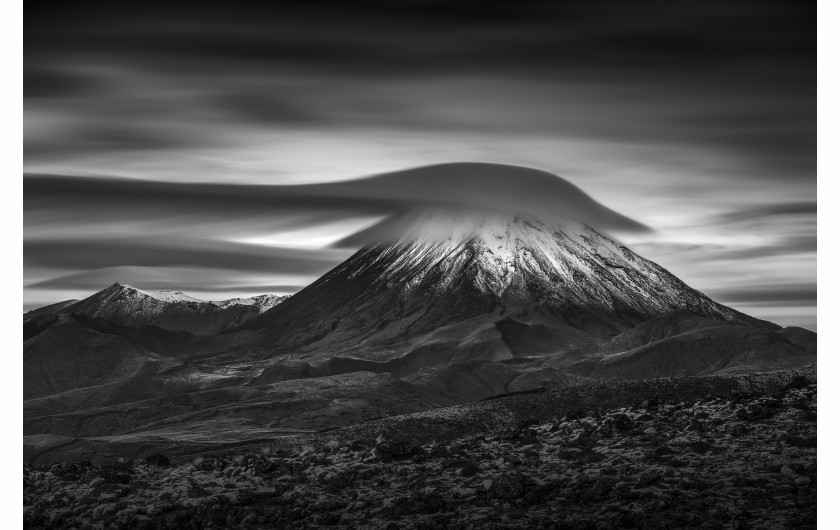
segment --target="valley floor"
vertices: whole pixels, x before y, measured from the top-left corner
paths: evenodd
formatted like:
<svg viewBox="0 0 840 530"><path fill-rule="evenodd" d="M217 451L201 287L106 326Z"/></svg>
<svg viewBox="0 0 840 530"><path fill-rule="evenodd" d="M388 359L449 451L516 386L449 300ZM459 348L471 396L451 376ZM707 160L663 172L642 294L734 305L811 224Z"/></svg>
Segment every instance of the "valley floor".
<svg viewBox="0 0 840 530"><path fill-rule="evenodd" d="M630 406L598 411L567 412L557 417L517 421L484 433L421 444L395 430L379 435L377 439L326 433L322 441L253 450L243 455L207 456L172 465L162 455L151 456L142 461L95 466L84 463L59 463L47 468L24 468L24 528L170 528L174 529L237 528L648 528L815 528L817 503L816 384L812 378L794 376L784 390L742 393L682 401L645 400Z"/></svg>

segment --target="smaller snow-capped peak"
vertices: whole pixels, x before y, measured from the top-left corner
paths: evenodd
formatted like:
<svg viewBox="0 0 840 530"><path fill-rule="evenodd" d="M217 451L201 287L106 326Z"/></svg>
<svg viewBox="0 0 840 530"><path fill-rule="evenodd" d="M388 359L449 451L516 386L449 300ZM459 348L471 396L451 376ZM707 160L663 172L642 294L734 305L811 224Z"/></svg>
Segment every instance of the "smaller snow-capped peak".
<svg viewBox="0 0 840 530"><path fill-rule="evenodd" d="M281 303L290 297L290 295L285 295L281 296L270 294L264 294L256 296L250 298L253 300L253 305L259 308L261 312L271 308Z"/></svg>
<svg viewBox="0 0 840 530"><path fill-rule="evenodd" d="M177 291L158 290L143 290L127 284L114 283L107 288L100 291L72 306L65 309L66 312L76 312L108 319L119 316L119 320L128 319L149 319L164 312L168 308L176 305L196 308L205 302Z"/></svg>
<svg viewBox="0 0 840 530"><path fill-rule="evenodd" d="M92 296L100 298L110 298L114 297L125 299L143 298L144 297L169 304L176 303L207 304L221 308L228 308L236 305L253 306L262 311L275 305L289 297L270 294L266 294L215 301L207 301L191 296L179 291L169 290L154 290L142 289L126 284L115 283Z"/></svg>
<svg viewBox="0 0 840 530"><path fill-rule="evenodd" d="M178 291L166 290L145 290L126 284L115 283L93 296L119 296L129 298L134 298L140 296L151 298L163 302L196 302L201 303L202 301Z"/></svg>
<svg viewBox="0 0 840 530"><path fill-rule="evenodd" d="M172 303L175 302L181 302L204 303L204 301L187 295L179 291L165 290L144 290L132 288L137 292L162 302Z"/></svg>
<svg viewBox="0 0 840 530"><path fill-rule="evenodd" d="M236 298L218 301L211 301L210 303L221 308L227 308L236 305L251 306L255 308L261 313L277 305L289 297L288 295L284 296L280 296L271 294L264 294L250 297Z"/></svg>

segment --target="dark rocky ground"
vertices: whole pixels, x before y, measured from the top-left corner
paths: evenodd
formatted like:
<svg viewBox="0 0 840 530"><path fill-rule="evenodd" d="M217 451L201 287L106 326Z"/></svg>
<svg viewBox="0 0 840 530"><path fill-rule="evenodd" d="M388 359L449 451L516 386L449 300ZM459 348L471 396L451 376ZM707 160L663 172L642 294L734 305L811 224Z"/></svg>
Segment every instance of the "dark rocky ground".
<svg viewBox="0 0 840 530"><path fill-rule="evenodd" d="M183 457L151 455L139 461L102 464L60 462L48 467L24 468L24 528L165 528L180 529L353 527L357 528L815 528L817 500L816 377L814 368L802 371L713 378L689 378L589 386L585 388L511 396L470 405L373 422L308 437L290 439L241 453Z"/></svg>

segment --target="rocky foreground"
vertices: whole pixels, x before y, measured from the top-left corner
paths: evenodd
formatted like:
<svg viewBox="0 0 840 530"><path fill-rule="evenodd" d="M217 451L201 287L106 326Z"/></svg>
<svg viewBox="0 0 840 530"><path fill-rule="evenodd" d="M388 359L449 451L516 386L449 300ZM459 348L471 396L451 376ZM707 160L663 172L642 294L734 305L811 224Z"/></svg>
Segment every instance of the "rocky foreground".
<svg viewBox="0 0 840 530"><path fill-rule="evenodd" d="M24 528L220 529L225 528L713 528L816 528L817 486L817 393L814 373L774 379L785 385L739 385L748 389L682 400L664 399L657 394L621 407L597 410L567 410L552 417L521 415L506 426L485 426L483 432L429 441L391 422L325 433L320 436L236 454L197 457L178 463L156 453L140 461L100 464L61 462L47 468L24 468ZM537 395L521 395L482 404L516 410L512 404L548 399Z"/></svg>

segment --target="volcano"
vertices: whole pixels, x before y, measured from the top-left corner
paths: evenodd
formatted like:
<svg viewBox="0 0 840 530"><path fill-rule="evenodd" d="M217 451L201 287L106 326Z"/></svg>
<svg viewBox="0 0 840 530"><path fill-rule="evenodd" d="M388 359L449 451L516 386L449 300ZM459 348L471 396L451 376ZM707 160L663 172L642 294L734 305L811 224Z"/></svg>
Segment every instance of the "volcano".
<svg viewBox="0 0 840 530"><path fill-rule="evenodd" d="M429 212L402 219L403 235L389 244L368 246L275 309L246 323L244 329L261 329L284 338L282 343L291 348L311 349L322 344L313 338L323 336L329 343L388 344L449 324L484 315L494 315L500 320L528 318L561 326L571 337L582 333L588 338L607 337L651 319L680 309L728 323L770 328L777 326L758 320L717 303L688 286L666 270L589 227L580 223L548 224L518 215L506 217L459 213Z"/></svg>

